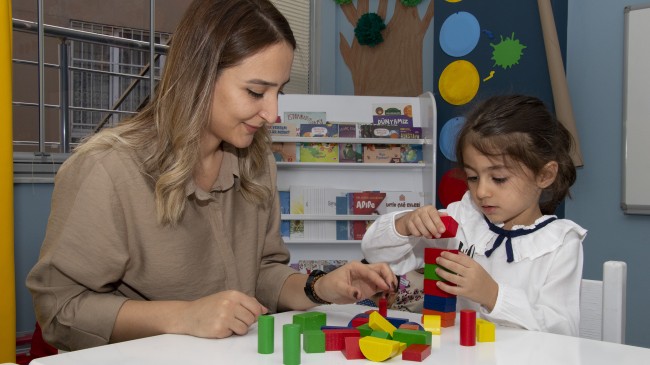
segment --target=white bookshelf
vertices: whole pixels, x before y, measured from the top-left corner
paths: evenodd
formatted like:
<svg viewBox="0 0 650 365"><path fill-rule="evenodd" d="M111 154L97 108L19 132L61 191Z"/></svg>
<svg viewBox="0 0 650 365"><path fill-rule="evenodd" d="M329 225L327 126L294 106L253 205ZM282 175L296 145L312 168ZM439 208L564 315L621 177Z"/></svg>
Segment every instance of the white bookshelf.
<svg viewBox="0 0 650 365"><path fill-rule="evenodd" d="M435 101L432 94L428 92L417 97L387 97L332 95L280 95L278 113L281 117L286 112L326 112L328 121L343 122L372 123L373 104L411 104L413 108L413 127L422 127L422 139L399 139L399 144L419 144L423 146L423 163L336 163L278 162L278 189L287 191L291 185L322 186L355 191L371 190L392 191L410 191L423 192L425 204L433 204L435 197L436 166L435 153L437 147L436 126L436 110ZM327 240L285 239L292 255L291 262L302 260L361 260L360 240ZM314 142L376 144L396 144L396 140L388 138L328 138L286 137L273 137L273 142L292 142L299 143ZM282 214L282 220L373 220L379 216L347 215L308 215Z"/></svg>

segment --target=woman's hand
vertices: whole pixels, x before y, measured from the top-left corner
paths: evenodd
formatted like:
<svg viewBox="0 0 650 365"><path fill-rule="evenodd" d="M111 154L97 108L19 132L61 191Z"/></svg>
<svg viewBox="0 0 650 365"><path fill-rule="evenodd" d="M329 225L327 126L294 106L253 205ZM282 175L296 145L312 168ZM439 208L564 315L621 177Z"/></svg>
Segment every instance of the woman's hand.
<svg viewBox="0 0 650 365"><path fill-rule="evenodd" d="M228 337L234 334L243 335L247 333L250 326L257 321L259 316L268 312L268 309L261 304L254 298L247 295L239 291L229 290L210 295L188 303L181 316L182 324L185 328L183 333L199 337L208 338L223 338Z"/></svg>
<svg viewBox="0 0 650 365"><path fill-rule="evenodd" d="M314 287L316 294L321 298L329 302L340 304L347 304L356 302L370 297L379 292L392 293L396 292L397 284L397 280L395 275L386 263L364 264L355 261L344 265L331 272L317 280Z"/></svg>
<svg viewBox="0 0 650 365"><path fill-rule="evenodd" d="M448 214L444 213L440 213L435 207L428 205L409 212L395 220L395 227L398 233L404 236L424 237L429 239L434 238L440 238L441 234L445 232L446 228L440 217Z"/></svg>
<svg viewBox="0 0 650 365"><path fill-rule="evenodd" d="M437 264L453 272L449 272L441 268L437 268L436 273L443 279L456 285L457 286L450 285L441 280L437 282L438 287L444 291L456 295L465 297L486 307L490 311L492 311L496 303L498 292L498 284L485 270L481 265L463 253L456 254L449 252L442 252L441 256L436 259Z"/></svg>

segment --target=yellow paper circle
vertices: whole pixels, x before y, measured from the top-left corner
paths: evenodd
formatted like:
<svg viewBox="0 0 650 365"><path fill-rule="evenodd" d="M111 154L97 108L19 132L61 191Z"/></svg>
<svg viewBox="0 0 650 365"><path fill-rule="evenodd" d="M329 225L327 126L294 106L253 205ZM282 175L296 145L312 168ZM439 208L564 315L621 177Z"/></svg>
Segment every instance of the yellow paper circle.
<svg viewBox="0 0 650 365"><path fill-rule="evenodd" d="M470 62L463 60L458 60L449 64L443 71L439 79L439 91L444 100L453 105L462 105L467 103L473 99L477 93L480 83L480 79L479 74L475 66Z"/></svg>

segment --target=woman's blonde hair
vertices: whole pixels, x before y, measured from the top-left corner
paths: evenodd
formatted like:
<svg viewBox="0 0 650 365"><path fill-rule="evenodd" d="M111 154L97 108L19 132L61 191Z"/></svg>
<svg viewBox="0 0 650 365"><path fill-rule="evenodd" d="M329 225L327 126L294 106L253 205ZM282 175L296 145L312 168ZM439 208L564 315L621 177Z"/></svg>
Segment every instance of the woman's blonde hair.
<svg viewBox="0 0 650 365"><path fill-rule="evenodd" d="M76 149L74 153L85 153L113 148L121 149L144 150L147 154L143 162L142 172L153 179L158 221L164 225L174 225L182 219L186 201L186 187L193 177L193 172L199 157L199 140L210 120L211 106L216 80L224 70L237 65L247 58L274 44L285 42L295 49L296 43L287 20L268 0L196 0L188 8L173 35L163 74L152 100L133 118L123 121L116 127L104 130L88 139ZM256 133L250 146L238 150L241 192L247 200L260 204L266 202L272 194L269 187L256 182L254 178L267 169L270 139L266 130L262 128Z"/></svg>

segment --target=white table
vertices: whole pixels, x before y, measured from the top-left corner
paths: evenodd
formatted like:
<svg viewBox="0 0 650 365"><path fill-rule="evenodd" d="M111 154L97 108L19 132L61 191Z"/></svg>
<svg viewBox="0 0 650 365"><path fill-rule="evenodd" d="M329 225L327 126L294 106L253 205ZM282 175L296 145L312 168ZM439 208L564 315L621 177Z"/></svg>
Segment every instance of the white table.
<svg viewBox="0 0 650 365"><path fill-rule="evenodd" d="M448 364L477 364L550 365L555 364L622 365L626 364L635 365L650 363L650 349L559 335L502 327L496 328L496 343L478 343L473 347L463 347L459 345L459 324L453 327L443 328L441 336L433 336L431 355L423 363ZM291 323L295 311L275 315L275 350L273 354L261 355L257 353L257 326L253 326L247 335L215 340L179 335L163 335L61 354L31 361L32 365L89 364L148 364L157 365L174 364L235 364L239 365L260 364L282 364L282 324ZM354 315L366 311L370 307L351 305L318 306L315 310L327 313L327 325L346 325ZM309 354L301 351L301 365L319 364L323 365L372 363L368 360L347 360L339 350L316 354ZM388 317L408 318L419 323L420 315L390 310ZM415 364L410 361L402 361L400 355L385 362L387 364Z"/></svg>

